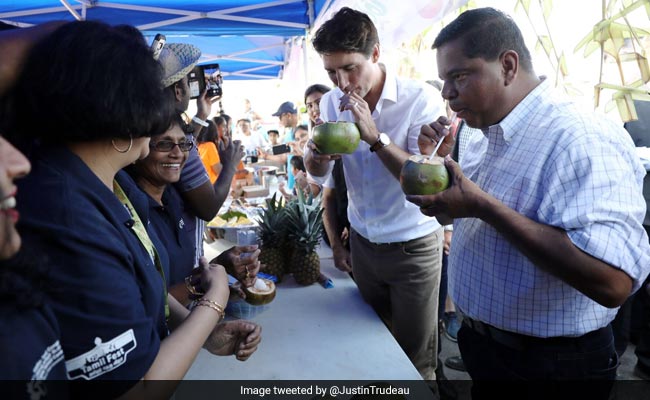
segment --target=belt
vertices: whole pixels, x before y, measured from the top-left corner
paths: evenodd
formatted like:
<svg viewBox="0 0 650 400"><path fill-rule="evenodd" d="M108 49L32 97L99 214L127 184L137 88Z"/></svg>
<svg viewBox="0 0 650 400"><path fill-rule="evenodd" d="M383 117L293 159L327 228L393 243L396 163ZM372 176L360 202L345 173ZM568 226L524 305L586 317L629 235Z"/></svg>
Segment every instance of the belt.
<svg viewBox="0 0 650 400"><path fill-rule="evenodd" d="M396 247L400 247L415 241L420 240L439 231L444 230L442 225L435 230L421 237L399 242L391 242L379 243L373 242L369 240L362 235L357 231L352 228L351 229L352 234L354 234L361 240L365 242L370 245L380 248Z"/></svg>
<svg viewBox="0 0 650 400"><path fill-rule="evenodd" d="M468 328L483 336L485 336L502 345L515 350L522 350L536 346L547 346L573 348L580 349L589 348L592 343L607 341L613 338L612 330L610 325L577 337L554 337L544 338L525 335L503 330L477 320L472 319L466 316L463 316L462 324Z"/></svg>

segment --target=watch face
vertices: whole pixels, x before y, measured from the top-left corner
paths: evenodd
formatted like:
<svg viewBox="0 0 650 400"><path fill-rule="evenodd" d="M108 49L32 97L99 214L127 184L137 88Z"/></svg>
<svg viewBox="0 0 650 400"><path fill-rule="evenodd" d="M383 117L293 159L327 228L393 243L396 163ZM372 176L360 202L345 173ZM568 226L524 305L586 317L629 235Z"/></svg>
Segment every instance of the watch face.
<svg viewBox="0 0 650 400"><path fill-rule="evenodd" d="M378 150L391 144L391 142L390 138L387 134L383 133L380 133L377 142L370 147L370 152L374 152Z"/></svg>

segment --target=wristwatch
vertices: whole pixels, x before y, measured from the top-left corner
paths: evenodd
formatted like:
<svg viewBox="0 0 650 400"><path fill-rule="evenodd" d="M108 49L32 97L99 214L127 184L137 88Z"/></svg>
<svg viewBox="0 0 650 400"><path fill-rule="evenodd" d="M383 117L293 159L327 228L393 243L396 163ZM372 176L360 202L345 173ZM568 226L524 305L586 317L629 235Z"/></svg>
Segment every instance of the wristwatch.
<svg viewBox="0 0 650 400"><path fill-rule="evenodd" d="M375 152L380 149L386 147L391 144L391 141L389 136L385 133L380 133L377 142L373 144L370 148L370 152Z"/></svg>

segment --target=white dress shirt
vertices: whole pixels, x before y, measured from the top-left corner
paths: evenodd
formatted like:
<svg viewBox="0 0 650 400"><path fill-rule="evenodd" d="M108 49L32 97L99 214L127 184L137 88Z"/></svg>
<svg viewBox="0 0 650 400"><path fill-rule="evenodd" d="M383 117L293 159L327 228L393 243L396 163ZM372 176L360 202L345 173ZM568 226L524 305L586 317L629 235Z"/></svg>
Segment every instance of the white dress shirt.
<svg viewBox="0 0 650 400"><path fill-rule="evenodd" d="M362 140L355 152L349 155L343 155L343 162L348 193L348 217L352 228L371 242L376 243L402 242L422 237L433 232L440 227L436 219L423 215L417 206L407 201L398 181L384 165L377 154L369 151L369 145ZM391 138L392 146L397 146L412 154L419 154L417 139L422 125L435 121L444 111L441 97L430 85L397 77L387 69L383 91L372 116L378 130L386 134ZM320 104L321 118L325 121L354 121L352 113L348 111L339 112L340 97L344 94L338 87L323 95ZM323 184L325 179L319 179Z"/></svg>
<svg viewBox="0 0 650 400"><path fill-rule="evenodd" d="M611 121L590 111L584 112L565 100L556 97L549 81L543 81L499 123L484 131L484 138L473 136L465 152L462 167L465 175L485 191L521 214L537 222L564 229L573 243L584 252L622 270L632 278L636 290L650 270L650 247L647 234L642 226L646 206L641 190L645 170L636 156L633 143L625 130ZM475 218L454 220L455 229L449 262L450 293L455 303L465 314L499 328L536 337L578 336L605 326L614 318L618 310L603 307L566 283L537 267L489 224Z"/></svg>

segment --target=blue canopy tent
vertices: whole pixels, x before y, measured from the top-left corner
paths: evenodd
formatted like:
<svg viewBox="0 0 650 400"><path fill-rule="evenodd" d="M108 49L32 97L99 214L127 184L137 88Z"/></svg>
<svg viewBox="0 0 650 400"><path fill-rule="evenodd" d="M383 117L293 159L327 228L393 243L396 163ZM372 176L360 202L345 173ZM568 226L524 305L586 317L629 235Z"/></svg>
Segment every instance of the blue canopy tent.
<svg viewBox="0 0 650 400"><path fill-rule="evenodd" d="M219 62L224 79L272 79L281 77L292 45L297 38L304 37L319 16L329 7L331 0L200 0L115 0L111 1L91 0L16 0L1 2L0 7L0 21L21 26L29 26L52 20L98 20L111 24L129 24L138 27L149 40L159 32L167 36L167 42L182 42L194 44L202 50L202 57L199 64Z"/></svg>

